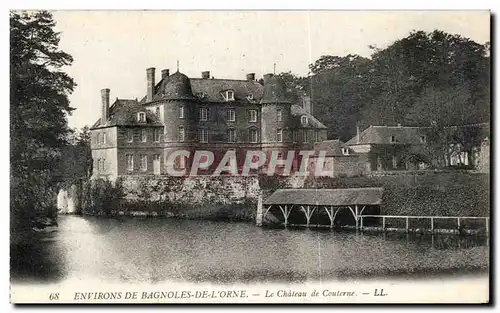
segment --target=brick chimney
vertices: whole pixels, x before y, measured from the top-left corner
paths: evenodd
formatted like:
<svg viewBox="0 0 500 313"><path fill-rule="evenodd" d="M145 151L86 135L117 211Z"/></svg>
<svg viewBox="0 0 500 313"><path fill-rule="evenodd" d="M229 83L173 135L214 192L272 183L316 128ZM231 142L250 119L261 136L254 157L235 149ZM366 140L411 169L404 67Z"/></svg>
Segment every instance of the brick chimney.
<svg viewBox="0 0 500 313"><path fill-rule="evenodd" d="M154 95L155 81L155 68L153 67L151 68L149 68L146 70L147 74L147 101L152 101Z"/></svg>
<svg viewBox="0 0 500 313"><path fill-rule="evenodd" d="M161 78L164 79L169 76L169 69L163 69L161 72Z"/></svg>
<svg viewBox="0 0 500 313"><path fill-rule="evenodd" d="M106 88L101 90L101 125L105 125L108 119L109 115L109 111L110 93L110 89Z"/></svg>
<svg viewBox="0 0 500 313"><path fill-rule="evenodd" d="M203 71L201 74L202 79L209 79L210 77L210 71Z"/></svg>
<svg viewBox="0 0 500 313"><path fill-rule="evenodd" d="M310 114L312 114L311 101L310 97L306 95L305 95L303 96L302 97L302 104L304 111Z"/></svg>
<svg viewBox="0 0 500 313"><path fill-rule="evenodd" d="M250 81L254 81L255 79L255 73L249 73L247 74L246 75L246 79Z"/></svg>

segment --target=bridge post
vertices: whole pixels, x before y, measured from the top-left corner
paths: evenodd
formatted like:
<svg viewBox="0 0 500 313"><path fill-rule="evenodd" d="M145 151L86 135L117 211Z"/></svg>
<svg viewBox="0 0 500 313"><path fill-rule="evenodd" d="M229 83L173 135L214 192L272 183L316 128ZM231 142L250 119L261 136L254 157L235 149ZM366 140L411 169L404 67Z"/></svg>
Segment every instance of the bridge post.
<svg viewBox="0 0 500 313"><path fill-rule="evenodd" d="M358 224L359 220L358 213L358 206L356 203L355 208L355 217L356 227L356 231L359 228Z"/></svg>
<svg viewBox="0 0 500 313"><path fill-rule="evenodd" d="M333 207L332 205L330 209L330 214L329 214L331 225L330 223L330 228L332 229L334 225Z"/></svg>
<svg viewBox="0 0 500 313"><path fill-rule="evenodd" d="M263 196L259 195L257 205L256 222L256 226L262 226L263 220L263 210L262 201L262 197Z"/></svg>
<svg viewBox="0 0 500 313"><path fill-rule="evenodd" d="M309 229L310 223L310 207L308 204L306 211L306 224Z"/></svg>

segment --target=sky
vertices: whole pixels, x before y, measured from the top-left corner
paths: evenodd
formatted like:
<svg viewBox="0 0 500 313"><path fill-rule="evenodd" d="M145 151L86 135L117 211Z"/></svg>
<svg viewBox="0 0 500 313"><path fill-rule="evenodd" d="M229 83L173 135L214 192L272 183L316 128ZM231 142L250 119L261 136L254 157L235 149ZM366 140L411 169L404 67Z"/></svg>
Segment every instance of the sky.
<svg viewBox="0 0 500 313"><path fill-rule="evenodd" d="M290 71L299 75L308 75L308 65L324 55L337 55L358 54L369 58L371 51L368 46L386 47L396 40L404 37L414 30L432 31L437 29L467 37L481 44L490 41L490 19L488 11L55 11L56 30L61 32L60 48L74 57L74 62L71 66L64 69L78 84L70 98L71 106L77 109L68 118L70 126L80 128L85 125L91 125L98 119L100 112L100 89L110 88L111 101L116 98L139 99L146 94L146 68L155 67L157 82L162 69L169 68L171 73L176 72L178 60L180 71L190 77L200 77L202 71L210 71L215 78L245 79L246 73L254 72L259 79L263 74L273 72L276 63L276 73Z"/></svg>

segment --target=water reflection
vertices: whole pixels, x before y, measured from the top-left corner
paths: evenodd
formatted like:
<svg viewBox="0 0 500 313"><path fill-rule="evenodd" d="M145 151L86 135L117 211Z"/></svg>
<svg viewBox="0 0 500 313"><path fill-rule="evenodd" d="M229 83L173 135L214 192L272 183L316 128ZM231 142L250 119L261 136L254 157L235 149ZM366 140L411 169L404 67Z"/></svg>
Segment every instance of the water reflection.
<svg viewBox="0 0 500 313"><path fill-rule="evenodd" d="M328 230L288 229L262 229L251 224L163 219L104 218L64 216L59 221L59 230L42 238L12 246L11 278L15 281L58 281L68 279L92 279L136 283L154 283L166 281L242 282L336 280L357 277L366 278L393 275L404 277L414 274L423 275L433 275L446 272L456 274L466 271L487 271L489 254L487 238L478 237L438 236L397 233L375 233L333 232Z"/></svg>

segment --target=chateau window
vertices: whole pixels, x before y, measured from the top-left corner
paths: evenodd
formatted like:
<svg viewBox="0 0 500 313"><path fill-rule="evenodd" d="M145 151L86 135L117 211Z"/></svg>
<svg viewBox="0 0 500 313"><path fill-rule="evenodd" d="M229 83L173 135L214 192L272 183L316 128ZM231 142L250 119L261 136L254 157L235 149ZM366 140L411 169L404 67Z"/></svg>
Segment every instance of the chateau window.
<svg viewBox="0 0 500 313"><path fill-rule="evenodd" d="M156 117L160 118L161 113L160 112L160 107L156 107Z"/></svg>
<svg viewBox="0 0 500 313"><path fill-rule="evenodd" d="M157 129L159 128L155 129L154 130L154 140L155 142L159 142L160 141L161 133L161 129Z"/></svg>
<svg viewBox="0 0 500 313"><path fill-rule="evenodd" d="M133 142L134 133L132 129L127 129L127 135L126 133L127 138L128 143L129 142Z"/></svg>
<svg viewBox="0 0 500 313"><path fill-rule="evenodd" d="M257 111L255 110L249 110L249 122L257 122Z"/></svg>
<svg viewBox="0 0 500 313"><path fill-rule="evenodd" d="M146 171L147 169L147 155L140 155L140 162L141 160L140 167L141 171Z"/></svg>
<svg viewBox="0 0 500 313"><path fill-rule="evenodd" d="M229 90L225 92L225 97L226 101L232 101L236 100L234 98L234 92L230 90Z"/></svg>
<svg viewBox="0 0 500 313"><path fill-rule="evenodd" d="M303 132L303 142L306 143L308 142L308 133L307 129L304 129Z"/></svg>
<svg viewBox="0 0 500 313"><path fill-rule="evenodd" d="M319 142L319 134L318 130L315 130L314 136L315 134L315 140L313 141L318 142Z"/></svg>
<svg viewBox="0 0 500 313"><path fill-rule="evenodd" d="M393 169L396 169L397 167L397 160L396 156L392 156L392 163Z"/></svg>
<svg viewBox="0 0 500 313"><path fill-rule="evenodd" d="M127 170L129 171L133 171L134 167L134 159L133 155L129 154L126 155L127 163Z"/></svg>
<svg viewBox="0 0 500 313"><path fill-rule="evenodd" d="M200 121L207 121L208 117L208 109L206 108L200 108Z"/></svg>
<svg viewBox="0 0 500 313"><path fill-rule="evenodd" d="M202 143L207 143L208 141L208 133L207 129L203 128L200 128L199 131L199 142Z"/></svg>
<svg viewBox="0 0 500 313"><path fill-rule="evenodd" d="M277 130L277 142L283 142L283 135L282 130L283 129L279 128Z"/></svg>
<svg viewBox="0 0 500 313"><path fill-rule="evenodd" d="M292 139L294 143L297 142L297 136L298 138L297 134L298 136L297 130L292 130Z"/></svg>
<svg viewBox="0 0 500 313"><path fill-rule="evenodd" d="M304 116L301 116L301 123L304 125L308 124L308 117L306 115L302 115Z"/></svg>
<svg viewBox="0 0 500 313"><path fill-rule="evenodd" d="M235 117L235 110L231 108L229 109L228 109L227 113L227 117L228 121L233 122L234 122L236 118Z"/></svg>
<svg viewBox="0 0 500 313"><path fill-rule="evenodd" d="M138 115L138 122L146 122L146 116L145 112L139 112Z"/></svg>
<svg viewBox="0 0 500 313"><path fill-rule="evenodd" d="M423 143L426 143L426 136L422 136L420 137L420 141L423 145Z"/></svg>
<svg viewBox="0 0 500 313"><path fill-rule="evenodd" d="M143 142L147 142L147 131L146 129L142 129L141 132L141 141Z"/></svg>
<svg viewBox="0 0 500 313"><path fill-rule="evenodd" d="M185 138L185 132L184 127L180 126L179 128L178 139L179 142L184 142Z"/></svg>
<svg viewBox="0 0 500 313"><path fill-rule="evenodd" d="M393 143L397 142L396 141L396 140L395 136L391 136L390 138L390 142Z"/></svg>
<svg viewBox="0 0 500 313"><path fill-rule="evenodd" d="M105 159L101 159L101 171L104 172L105 170Z"/></svg>
<svg viewBox="0 0 500 313"><path fill-rule="evenodd" d="M249 134L249 138L251 143L257 143L258 141L258 133L257 129L250 129Z"/></svg>
<svg viewBox="0 0 500 313"><path fill-rule="evenodd" d="M228 142L234 143L235 141L236 143L236 133L235 129L231 128L229 129L228 130Z"/></svg>
<svg viewBox="0 0 500 313"><path fill-rule="evenodd" d="M181 105L179 107L179 118L182 119L184 118L184 107L185 106Z"/></svg>
<svg viewBox="0 0 500 313"><path fill-rule="evenodd" d="M349 155L349 148L345 147L343 147L342 150L342 154L345 155Z"/></svg>
<svg viewBox="0 0 500 313"><path fill-rule="evenodd" d="M281 109L277 109L277 121L280 122L282 121L282 111Z"/></svg>
<svg viewBox="0 0 500 313"><path fill-rule="evenodd" d="M102 135L102 138L103 142L101 143L106 144L106 135L105 131Z"/></svg>

